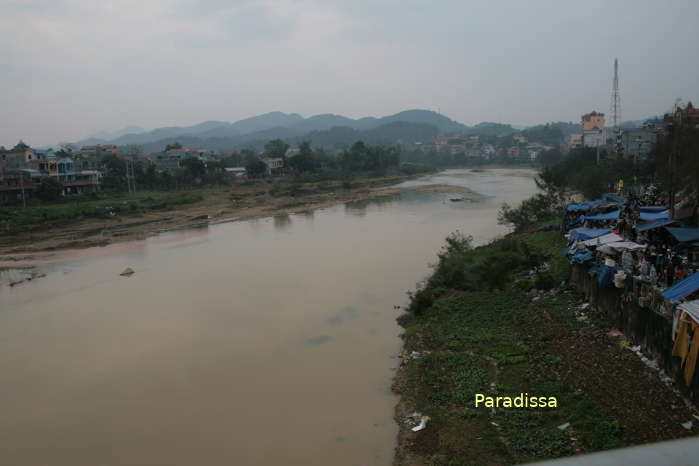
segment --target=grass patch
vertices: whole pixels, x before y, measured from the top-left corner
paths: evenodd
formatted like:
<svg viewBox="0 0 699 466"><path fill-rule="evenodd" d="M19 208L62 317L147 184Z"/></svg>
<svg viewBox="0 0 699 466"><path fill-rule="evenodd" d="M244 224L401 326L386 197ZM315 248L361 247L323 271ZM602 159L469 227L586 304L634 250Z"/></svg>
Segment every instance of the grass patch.
<svg viewBox="0 0 699 466"><path fill-rule="evenodd" d="M102 194L94 196L83 196L72 198L49 204L31 204L24 208L20 206L0 206L0 231L5 234L13 234L53 225L65 224L89 218L98 218L105 219L120 216L130 216L139 215L150 210L163 210L182 205L195 203L204 199L200 192L177 191L175 192L140 192L132 194L119 193L115 194Z"/></svg>
<svg viewBox="0 0 699 466"><path fill-rule="evenodd" d="M404 341L407 352L418 351L423 355L407 362L402 395L405 401L433 418L429 440L418 444L416 452L433 464L502 464L565 456L581 451L592 451L622 446L620 424L583 394L568 387L558 373L563 355L553 352L551 344L562 327L574 329L586 324L576 321L574 309L583 301L576 295L559 291L532 304L531 297L513 285L528 270L547 263L553 280L563 279L568 267L558 260L562 246L559 233L551 231L501 239L479 248L471 248L468 239L452 237L441 253L433 275L412 297L410 313L400 321L405 327ZM557 408L500 408L492 419L488 408L474 406L475 393L515 397L521 393L557 398ZM498 423L508 445L501 442L491 422ZM495 280L483 274L501 272L505 278ZM489 390L497 375L495 393ZM563 430L557 427L570 422L570 428ZM537 279L527 278L535 287ZM455 432L469 432L458 437ZM483 444L472 441L476 436Z"/></svg>

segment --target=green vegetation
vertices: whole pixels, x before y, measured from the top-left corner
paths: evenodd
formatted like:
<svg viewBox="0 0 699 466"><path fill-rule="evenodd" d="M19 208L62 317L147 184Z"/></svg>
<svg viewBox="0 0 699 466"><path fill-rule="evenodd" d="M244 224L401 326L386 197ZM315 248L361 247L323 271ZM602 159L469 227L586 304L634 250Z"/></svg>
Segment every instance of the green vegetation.
<svg viewBox="0 0 699 466"><path fill-rule="evenodd" d="M68 223L83 219L94 218L109 218L121 215L138 215L150 210L165 210L175 206L197 202L202 200L201 194L194 192L139 192L134 194L118 193L110 194L75 196L66 200L51 203L30 205L25 208L11 207L0 207L0 231L4 234L13 234L38 228Z"/></svg>
<svg viewBox="0 0 699 466"><path fill-rule="evenodd" d="M36 191L36 195L38 199L45 202L58 200L62 193L63 187L59 181L54 178L48 177L42 178Z"/></svg>
<svg viewBox="0 0 699 466"><path fill-rule="evenodd" d="M591 451L616 447L623 444L620 424L582 392L572 389L558 371L565 356L553 344L561 328L575 329L583 325L575 319L574 308L580 305L581 299L568 292L547 294L534 303L526 290L551 287L550 283L542 287L542 276L557 284L569 274L568 263L558 260L563 241L558 232L542 231L530 235L510 236L479 247L471 247L470 239L457 233L449 237L431 276L412 296L409 312L399 319L405 328L405 349L407 353L418 352L419 356L409 360L399 379L401 394L410 408L430 416L431 435L419 433L410 451L427 459L431 465L515 463L570 455L577 451ZM515 396L521 393L557 398L558 408L498 409L493 414L489 408L475 406L475 393L493 396ZM557 427L570 422L566 430Z"/></svg>

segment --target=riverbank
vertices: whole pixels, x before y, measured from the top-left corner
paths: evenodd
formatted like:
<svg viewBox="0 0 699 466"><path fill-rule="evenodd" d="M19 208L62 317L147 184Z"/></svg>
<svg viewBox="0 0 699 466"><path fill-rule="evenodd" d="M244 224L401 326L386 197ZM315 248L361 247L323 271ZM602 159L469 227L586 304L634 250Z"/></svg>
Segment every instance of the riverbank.
<svg viewBox="0 0 699 466"><path fill-rule="evenodd" d="M511 236L474 249L465 238L451 236L430 279L413 295L409 311L399 319L405 329L403 360L393 387L402 396L395 415L400 429L395 465L472 464L491 465L512 464L676 438L693 434L681 425L693 419L694 412L660 380L657 373L646 367L618 336L609 335L609 324L604 316L588 310L583 297L561 283L569 277L569 266L559 252L565 246L559 232L543 231L528 235ZM557 408L519 408L474 406L476 393L486 396L515 396L521 393L556 398ZM415 413L429 417L426 428L413 432Z"/></svg>
<svg viewBox="0 0 699 466"><path fill-rule="evenodd" d="M29 207L24 211L17 207L17 212L22 214L10 230L9 224L0 236L0 266L9 266L30 258L33 254L66 249L78 249L146 238L167 231L201 227L213 224L295 213L324 208L340 203L372 199L397 195L401 190L387 187L417 177L413 175L352 180L351 185L339 181L322 183L276 184L262 183L232 187L159 193L140 193L93 201L83 201L79 204L66 203ZM466 188L450 186L423 186L415 189L437 193L447 193L478 196Z"/></svg>

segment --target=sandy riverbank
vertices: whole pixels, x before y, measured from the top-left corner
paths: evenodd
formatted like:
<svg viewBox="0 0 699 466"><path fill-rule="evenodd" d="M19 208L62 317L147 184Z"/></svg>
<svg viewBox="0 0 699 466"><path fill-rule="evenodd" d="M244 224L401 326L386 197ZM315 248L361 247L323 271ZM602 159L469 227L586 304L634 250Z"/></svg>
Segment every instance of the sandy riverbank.
<svg viewBox="0 0 699 466"><path fill-rule="evenodd" d="M121 216L110 219L87 219L65 225L49 226L24 233L0 238L0 268L16 268L30 264L38 257L51 252L72 249L81 249L128 241L140 240L168 231L202 227L215 224L297 213L325 208L341 203L398 196L403 191L408 190L442 194L456 194L466 198L478 198L478 194L465 187L442 185L429 185L409 188L386 187L370 189L366 187L355 189L287 196L272 197L267 191L249 192L242 196L235 196L239 192L234 189L222 189L206 194L202 201L178 206L164 211L151 211L132 216Z"/></svg>

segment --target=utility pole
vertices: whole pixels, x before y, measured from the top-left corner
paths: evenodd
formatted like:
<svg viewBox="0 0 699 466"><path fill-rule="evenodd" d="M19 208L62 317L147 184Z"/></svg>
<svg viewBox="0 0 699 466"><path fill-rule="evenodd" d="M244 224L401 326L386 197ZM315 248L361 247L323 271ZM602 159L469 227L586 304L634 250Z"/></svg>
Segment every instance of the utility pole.
<svg viewBox="0 0 699 466"><path fill-rule="evenodd" d="M24 175L23 173L20 169L19 171L20 185L22 197L23 205L24 208L26 208L26 201L25 190L23 181Z"/></svg>
<svg viewBox="0 0 699 466"><path fill-rule="evenodd" d="M129 193L136 193L135 176L134 163L133 159L126 158L126 172L127 186Z"/></svg>

